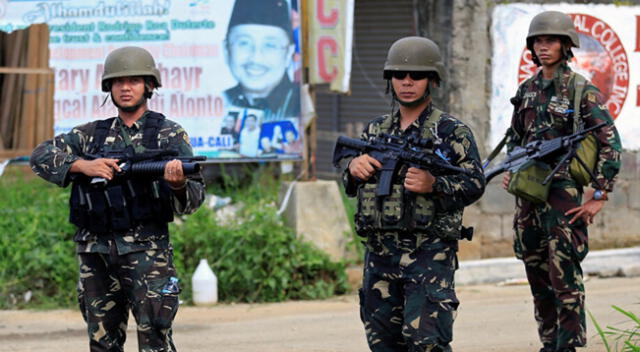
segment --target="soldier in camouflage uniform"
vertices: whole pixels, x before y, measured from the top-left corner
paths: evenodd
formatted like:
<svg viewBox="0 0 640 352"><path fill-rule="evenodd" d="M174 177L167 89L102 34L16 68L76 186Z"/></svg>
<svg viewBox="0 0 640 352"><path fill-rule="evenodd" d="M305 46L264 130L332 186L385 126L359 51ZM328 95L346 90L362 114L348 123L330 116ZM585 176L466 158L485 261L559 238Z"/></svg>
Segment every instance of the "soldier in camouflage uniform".
<svg viewBox="0 0 640 352"><path fill-rule="evenodd" d="M591 188L585 192L586 203L582 203L583 188L570 174L568 164L564 163L553 177L547 202L536 204L518 197L514 225L515 232L514 249L517 257L523 260L534 301L536 319L543 352L572 351L586 344L586 327L581 262L588 252L587 227L606 202L607 192L611 192L620 166L621 143L612 119L604 104L605 100L597 88L569 68L567 62L572 56L571 47L579 45L578 37L570 17L560 12L548 11L537 15L532 20L527 38L527 47L531 51L533 59L543 69L522 84L512 100L514 111L507 141L508 150L535 140L554 138L574 133L576 122L588 127L604 122L608 123L594 133L598 145L597 160L594 173L597 179L591 181ZM578 81L586 82L579 104L579 120L574 121L574 97ZM507 189L511 178L511 174L504 174L503 187Z"/></svg>
<svg viewBox="0 0 640 352"><path fill-rule="evenodd" d="M462 227L463 208L478 199L484 191L485 181L480 164L477 147L471 130L459 120L435 108L432 104L429 88L438 84L444 77L444 66L437 45L429 39L418 37L407 37L396 41L390 48L384 70L384 75L395 102L400 104L397 112L371 120L361 137L365 141L383 132L407 140L411 137L431 139L435 144L427 152L440 152L454 165L467 169L471 173L435 177L429 171L402 165L394 176L391 195L377 198L375 192L379 178L380 162L367 154L352 159L344 173L344 184L348 196L358 196L358 209L355 220L357 233L366 238L366 249L363 286L360 290L360 311L370 349L378 352L405 351L451 351L452 330L458 304L454 284L454 273L457 268L457 242L468 229Z"/></svg>
<svg viewBox="0 0 640 352"><path fill-rule="evenodd" d="M185 129L160 114L147 110L147 101L161 84L159 72L152 57L146 50L136 47L128 47L115 50L107 57L102 82L102 90L109 93L118 110L118 117L84 124L41 144L32 152L31 165L34 172L45 179L62 187L73 184L70 221L79 226L73 240L77 243L80 273L78 291L80 310L87 324L91 351L124 351L129 310L133 313L137 323L139 350L147 352L174 351L171 326L178 308L179 289L167 225L175 214L188 214L194 212L204 200L204 185L200 175L185 177L180 159L167 162L163 177L132 180L120 180L114 177L120 169L119 160L108 158L91 159L88 154L131 148L138 154L150 149L175 150L182 157L193 155ZM90 180L107 179L105 187L92 185ZM123 205L124 209L116 209L117 204Z"/></svg>

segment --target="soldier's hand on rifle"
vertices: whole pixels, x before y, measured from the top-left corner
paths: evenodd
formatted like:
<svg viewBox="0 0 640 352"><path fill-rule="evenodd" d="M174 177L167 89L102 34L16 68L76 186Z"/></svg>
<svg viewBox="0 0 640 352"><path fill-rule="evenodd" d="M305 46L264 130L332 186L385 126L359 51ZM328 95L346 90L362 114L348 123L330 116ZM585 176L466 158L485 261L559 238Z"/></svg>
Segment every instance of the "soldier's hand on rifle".
<svg viewBox="0 0 640 352"><path fill-rule="evenodd" d="M564 213L568 215L574 214L573 218L568 223L573 224L577 219L582 218L585 223L589 225L593 223L593 219L597 213L601 210L605 203L605 200L597 200L593 199L593 189L588 189L585 193L584 198L588 199L584 204L578 207L573 208Z"/></svg>
<svg viewBox="0 0 640 352"><path fill-rule="evenodd" d="M429 171L420 169L418 168L410 167L407 171L405 178L404 185L405 189L417 193L429 193L433 192L433 184L435 183L436 179Z"/></svg>
<svg viewBox="0 0 640 352"><path fill-rule="evenodd" d="M510 182L511 174L510 172L506 172L503 177L502 183L502 187L506 190L507 190Z"/></svg>
<svg viewBox="0 0 640 352"><path fill-rule="evenodd" d="M165 166L164 174L164 178L169 184L172 189L177 190L184 188L186 181L186 177L183 172L182 161L175 159L168 162Z"/></svg>
<svg viewBox="0 0 640 352"><path fill-rule="evenodd" d="M379 161L367 154L364 154L351 160L348 167L351 175L352 176L361 180L364 181L368 180L370 177L374 175L377 170L383 166Z"/></svg>
<svg viewBox="0 0 640 352"><path fill-rule="evenodd" d="M118 159L104 158L97 158L99 159L89 160L79 159L72 163L70 170L70 172L81 173L87 176L94 177L101 177L110 181L113 177L115 172L122 171L118 165Z"/></svg>

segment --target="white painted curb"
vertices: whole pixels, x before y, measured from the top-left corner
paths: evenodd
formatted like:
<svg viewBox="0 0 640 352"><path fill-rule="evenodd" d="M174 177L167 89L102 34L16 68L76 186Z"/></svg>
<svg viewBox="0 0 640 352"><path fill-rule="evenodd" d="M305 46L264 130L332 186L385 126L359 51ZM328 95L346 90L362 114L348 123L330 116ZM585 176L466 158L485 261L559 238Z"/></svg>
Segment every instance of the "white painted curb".
<svg viewBox="0 0 640 352"><path fill-rule="evenodd" d="M457 285L478 284L503 282L509 280L526 279L523 263L514 257L508 258L498 258L468 261L461 261L459 269L456 272L455 280ZM640 275L640 247L631 247L631 248L591 251L582 263L583 272L588 275L609 276L633 276Z"/></svg>

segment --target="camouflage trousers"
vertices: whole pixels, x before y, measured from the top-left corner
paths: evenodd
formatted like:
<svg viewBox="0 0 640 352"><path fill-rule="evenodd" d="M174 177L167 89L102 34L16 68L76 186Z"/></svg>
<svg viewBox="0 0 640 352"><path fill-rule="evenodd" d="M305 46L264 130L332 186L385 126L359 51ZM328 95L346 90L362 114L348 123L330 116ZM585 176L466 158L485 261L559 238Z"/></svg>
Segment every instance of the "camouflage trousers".
<svg viewBox="0 0 640 352"><path fill-rule="evenodd" d="M363 286L360 290L360 314L371 351L380 352L396 352L400 351L423 352L431 351L436 352L452 351L449 344L452 340L453 323L459 303L454 290L454 273L457 267L457 243L440 242L434 243L424 243L417 249L410 253L380 256L368 250L365 257Z"/></svg>
<svg viewBox="0 0 640 352"><path fill-rule="evenodd" d="M130 253L125 255L93 253L79 253L80 277L78 287L78 298L81 312L87 324L90 341L90 350L94 352L123 352L124 348L129 311L133 314L137 323L137 332L139 352L172 352L177 351L173 343L171 325L178 308L178 298L179 288L167 284L171 278L176 276L171 249L157 249Z"/></svg>
<svg viewBox="0 0 640 352"><path fill-rule="evenodd" d="M585 299L581 262L588 253L588 239L586 225L581 219L569 225L570 216L563 215L568 210L581 204L582 193L569 181L553 182L547 203L541 205L537 205L521 200L517 209L514 223L515 233L514 247L517 257L524 262L528 281L532 292L539 337L544 346L552 350L558 350L569 347L580 347L586 345L586 323L584 303Z"/></svg>

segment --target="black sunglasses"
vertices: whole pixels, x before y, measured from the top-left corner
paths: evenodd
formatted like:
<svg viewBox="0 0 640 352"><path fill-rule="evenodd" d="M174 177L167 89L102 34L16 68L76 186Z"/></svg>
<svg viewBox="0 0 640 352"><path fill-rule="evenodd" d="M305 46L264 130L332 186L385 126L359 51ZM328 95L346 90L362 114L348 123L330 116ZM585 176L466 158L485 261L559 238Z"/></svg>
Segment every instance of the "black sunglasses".
<svg viewBox="0 0 640 352"><path fill-rule="evenodd" d="M424 79L428 77L430 72L426 71L391 71L391 76L394 78L401 80L405 79L407 75L408 74L411 79L414 80L420 80Z"/></svg>

